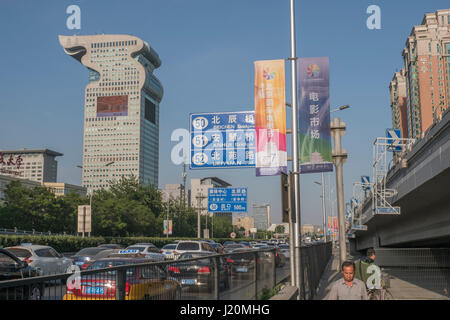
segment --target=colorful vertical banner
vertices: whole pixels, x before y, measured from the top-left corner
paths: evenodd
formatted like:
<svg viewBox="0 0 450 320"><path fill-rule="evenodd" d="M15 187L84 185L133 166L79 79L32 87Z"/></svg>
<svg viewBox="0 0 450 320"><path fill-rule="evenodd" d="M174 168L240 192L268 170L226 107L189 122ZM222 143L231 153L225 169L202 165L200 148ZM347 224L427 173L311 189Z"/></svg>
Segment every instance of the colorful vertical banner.
<svg viewBox="0 0 450 320"><path fill-rule="evenodd" d="M172 220L164 220L163 223L163 234L166 235L172 235Z"/></svg>
<svg viewBox="0 0 450 320"><path fill-rule="evenodd" d="M285 73L284 60L255 61L255 121L256 143L256 176L272 176L287 172L286 126L285 101Z"/></svg>
<svg viewBox="0 0 450 320"><path fill-rule="evenodd" d="M298 60L298 76L299 80L298 85L299 109L299 145L300 173L313 173L334 171L333 170L330 124L330 105L329 82L329 61L328 57L322 57L318 58L302 58Z"/></svg>
<svg viewBox="0 0 450 320"><path fill-rule="evenodd" d="M337 217L328 217L328 230L327 234L333 238L335 240L337 240L338 234L338 221Z"/></svg>

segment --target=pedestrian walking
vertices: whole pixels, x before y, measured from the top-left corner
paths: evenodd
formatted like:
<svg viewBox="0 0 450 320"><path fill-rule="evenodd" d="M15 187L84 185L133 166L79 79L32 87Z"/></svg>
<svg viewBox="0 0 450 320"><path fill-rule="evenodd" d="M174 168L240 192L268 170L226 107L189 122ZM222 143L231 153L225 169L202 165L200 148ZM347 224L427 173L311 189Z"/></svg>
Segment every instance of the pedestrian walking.
<svg viewBox="0 0 450 320"><path fill-rule="evenodd" d="M350 261L343 262L341 267L341 271L343 278L339 279L332 284L331 289L326 299L329 300L368 300L366 289L366 285L361 281L355 278L355 264Z"/></svg>

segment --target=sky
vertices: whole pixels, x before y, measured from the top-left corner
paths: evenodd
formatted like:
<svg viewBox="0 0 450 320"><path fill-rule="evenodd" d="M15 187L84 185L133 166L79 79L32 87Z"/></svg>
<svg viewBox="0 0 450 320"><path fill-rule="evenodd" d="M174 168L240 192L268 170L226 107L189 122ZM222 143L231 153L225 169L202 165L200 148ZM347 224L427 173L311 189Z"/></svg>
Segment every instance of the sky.
<svg viewBox="0 0 450 320"><path fill-rule="evenodd" d="M176 142L171 141L172 132L179 128L189 129L189 114L199 112L245 111L254 109L254 60L288 59L290 52L289 0L145 0L44 0L40 1L0 0L0 149L47 148L63 153L63 157L58 158L58 181L80 185L82 156L84 89L88 82L88 69L65 54L58 41L58 35L127 34L141 38L157 51L163 63L154 73L164 85L164 96L160 106L160 130L159 187L163 188L166 183L182 183L182 166L171 163L170 154ZM352 108L332 114L341 118L348 127L342 143L349 155L344 167L344 195L347 202L352 196L352 183L360 180L360 175L371 175L372 147L375 137L384 136L386 128L392 127L388 85L395 72L403 67L401 53L413 26L420 24L425 13L450 8L448 0L413 1L333 0L302 1L296 0L296 48L298 57L329 57L331 109L348 103ZM216 176L235 186L248 188L248 208L254 203L271 203L272 223L281 223L280 177L256 177L254 169L188 170L188 179ZM322 219L321 188L315 181L320 182L321 174L301 174L301 223L321 225ZM81 30L68 30L66 7L75 4L81 8ZM365 23L370 16L366 11L371 4L381 8L381 30L369 30ZM286 61L286 101L290 102L290 64ZM335 188L335 174L326 175L326 188ZM287 109L287 127L292 122ZM288 137L288 154L291 142Z"/></svg>

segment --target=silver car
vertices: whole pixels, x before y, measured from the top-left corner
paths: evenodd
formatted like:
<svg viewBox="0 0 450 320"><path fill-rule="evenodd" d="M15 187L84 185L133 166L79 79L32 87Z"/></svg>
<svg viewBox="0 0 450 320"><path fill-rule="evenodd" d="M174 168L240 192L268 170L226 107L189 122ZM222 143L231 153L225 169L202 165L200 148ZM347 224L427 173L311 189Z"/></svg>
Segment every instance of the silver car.
<svg viewBox="0 0 450 320"><path fill-rule="evenodd" d="M215 253L215 251L211 245L208 242L204 241L199 241L194 240L190 241L181 241L177 243L177 246L174 251L175 259L178 259L181 254L185 252L211 252Z"/></svg>
<svg viewBox="0 0 450 320"><path fill-rule="evenodd" d="M175 258L174 250L176 249L177 245L178 244L174 243L172 244L168 244L164 245L161 249L161 253L165 255L166 260L174 260Z"/></svg>
<svg viewBox="0 0 450 320"><path fill-rule="evenodd" d="M290 259L290 246L287 244L280 244L278 247L279 249L284 255L286 259Z"/></svg>
<svg viewBox="0 0 450 320"><path fill-rule="evenodd" d="M27 244L22 245L13 247L5 248L9 251L15 255L23 261L27 262L27 264L38 269L41 275L45 275L60 274L66 273L68 269L72 266L72 260L63 256L50 246L37 245Z"/></svg>
<svg viewBox="0 0 450 320"><path fill-rule="evenodd" d="M159 249L155 246L152 244L137 244L130 246L123 250L137 250L142 254L144 254L146 258L149 258L155 261L164 261L165 259L165 255L161 253L160 249Z"/></svg>

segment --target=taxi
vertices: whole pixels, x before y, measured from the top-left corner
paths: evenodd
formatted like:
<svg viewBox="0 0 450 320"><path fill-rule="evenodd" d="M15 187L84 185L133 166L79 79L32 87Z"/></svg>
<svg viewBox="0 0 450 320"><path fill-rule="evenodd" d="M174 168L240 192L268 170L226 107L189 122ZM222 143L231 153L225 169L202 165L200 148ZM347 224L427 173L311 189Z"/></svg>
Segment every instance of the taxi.
<svg viewBox="0 0 450 320"><path fill-rule="evenodd" d="M125 296L125 300L177 300L181 298L181 287L178 281L173 278L167 277L167 273L163 267L158 265L151 266L129 267L126 273ZM116 300L116 270L87 275L82 275L79 281L68 281L66 293L62 300ZM153 260L144 257L138 251L128 250L122 250L117 253L105 258L98 259L85 270L90 270L101 269L125 265L139 264L153 262Z"/></svg>

